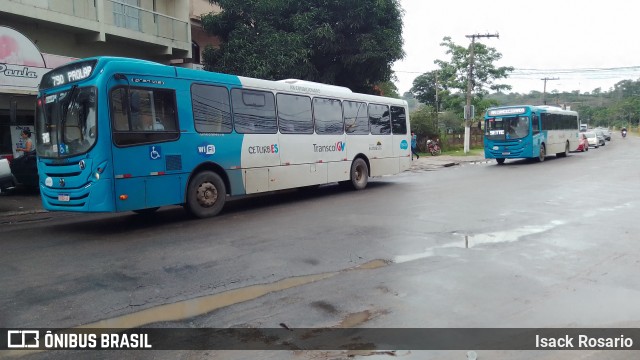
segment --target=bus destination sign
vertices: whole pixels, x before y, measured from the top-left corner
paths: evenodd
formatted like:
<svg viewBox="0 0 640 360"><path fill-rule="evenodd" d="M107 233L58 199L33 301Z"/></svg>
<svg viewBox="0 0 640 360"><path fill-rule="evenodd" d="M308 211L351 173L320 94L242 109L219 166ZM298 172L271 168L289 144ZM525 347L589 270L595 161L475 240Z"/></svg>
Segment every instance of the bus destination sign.
<svg viewBox="0 0 640 360"><path fill-rule="evenodd" d="M496 116L509 115L522 114L526 112L526 109L521 107L516 107L518 108L506 108L493 110L489 110L488 113L489 116Z"/></svg>
<svg viewBox="0 0 640 360"><path fill-rule="evenodd" d="M95 67L96 61L91 59L90 61L86 61L69 64L53 70L45 74L42 79L40 87L42 89L46 89L59 86L78 81L88 78L92 73Z"/></svg>

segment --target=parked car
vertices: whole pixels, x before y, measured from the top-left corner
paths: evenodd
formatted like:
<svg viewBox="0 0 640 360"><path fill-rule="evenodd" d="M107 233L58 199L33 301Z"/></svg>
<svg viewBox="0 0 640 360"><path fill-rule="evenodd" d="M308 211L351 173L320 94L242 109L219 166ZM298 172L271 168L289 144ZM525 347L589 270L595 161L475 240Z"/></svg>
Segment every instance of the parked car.
<svg viewBox="0 0 640 360"><path fill-rule="evenodd" d="M588 141L590 147L591 146L592 146L596 148L599 148L600 144L601 141L605 141L604 140L601 136L599 139L595 131L588 131L584 133Z"/></svg>
<svg viewBox="0 0 640 360"><path fill-rule="evenodd" d="M595 130L601 130L605 139L605 140L610 141L611 139L611 133L609 129L607 128L598 128Z"/></svg>
<svg viewBox="0 0 640 360"><path fill-rule="evenodd" d="M4 158L0 158L0 192L3 192L15 186L15 181L12 173L10 167L9 161Z"/></svg>
<svg viewBox="0 0 640 360"><path fill-rule="evenodd" d="M580 133L579 136L579 144L576 150L577 151L582 151L580 152L588 151L589 149L589 143L587 138L585 135L585 133Z"/></svg>
<svg viewBox="0 0 640 360"><path fill-rule="evenodd" d="M11 170L16 181L20 184L28 188L35 189L39 189L39 183L36 156L36 151L32 151L13 159L10 164Z"/></svg>
<svg viewBox="0 0 640 360"><path fill-rule="evenodd" d="M594 131L596 134L599 140L599 145L601 146L605 146L606 144L605 136L601 129L595 129Z"/></svg>

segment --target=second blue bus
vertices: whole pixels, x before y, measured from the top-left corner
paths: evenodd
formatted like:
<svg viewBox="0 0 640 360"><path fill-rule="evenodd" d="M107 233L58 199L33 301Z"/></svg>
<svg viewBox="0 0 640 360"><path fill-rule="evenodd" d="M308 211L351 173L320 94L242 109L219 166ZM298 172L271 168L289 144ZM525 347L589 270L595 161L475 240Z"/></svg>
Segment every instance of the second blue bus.
<svg viewBox="0 0 640 360"><path fill-rule="evenodd" d="M570 152L577 149L579 142L579 117L577 112L550 106L521 105L517 106L494 107L488 109L485 116L484 149L485 159L496 159L498 164L503 164L506 159L535 159L541 163L549 154L554 154L558 157L566 157Z"/></svg>

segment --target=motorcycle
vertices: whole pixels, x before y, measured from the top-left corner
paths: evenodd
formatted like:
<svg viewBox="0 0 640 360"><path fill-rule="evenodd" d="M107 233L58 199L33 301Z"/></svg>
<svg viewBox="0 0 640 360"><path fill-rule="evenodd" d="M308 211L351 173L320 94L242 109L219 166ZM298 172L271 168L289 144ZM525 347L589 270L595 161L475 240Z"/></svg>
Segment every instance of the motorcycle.
<svg viewBox="0 0 640 360"><path fill-rule="evenodd" d="M622 130L621 134L622 132L622 137L625 138L626 138L627 132L626 130Z"/></svg>
<svg viewBox="0 0 640 360"><path fill-rule="evenodd" d="M434 141L430 140L427 140L428 153L429 151L433 157L434 156L441 154L441 149L438 143L438 140Z"/></svg>

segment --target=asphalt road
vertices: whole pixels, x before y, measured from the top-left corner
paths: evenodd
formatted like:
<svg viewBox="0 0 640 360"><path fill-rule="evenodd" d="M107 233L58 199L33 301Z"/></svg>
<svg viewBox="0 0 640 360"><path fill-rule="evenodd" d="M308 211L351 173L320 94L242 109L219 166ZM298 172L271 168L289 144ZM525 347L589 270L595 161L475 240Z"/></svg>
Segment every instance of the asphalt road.
<svg viewBox="0 0 640 360"><path fill-rule="evenodd" d="M544 162L508 161L500 167L494 163L468 164L431 171L419 170L373 180L365 191L353 192L329 185L312 192L293 191L232 202L218 218L191 221L180 208L163 209L150 218L129 214L90 215L41 213L24 215L23 220L3 223L0 229L0 323L4 327L75 327L80 325L122 327L247 327L276 328L283 324L291 328L344 327L387 328L640 327L640 281L636 274L640 258L637 242L640 168L640 139L631 136L624 141L618 136L604 147L558 159L551 157ZM136 358L257 358L334 359L355 355L345 352L205 352L136 352ZM504 359L523 358L539 359L570 358L571 354L551 352L478 351L480 358ZM465 359L466 351L414 351L395 354L410 358ZM580 358L624 358L639 354L580 352ZM124 352L83 353L82 357L121 358ZM78 353L52 352L29 356L35 358L65 358ZM368 358L387 358L388 354L374 355Z"/></svg>

